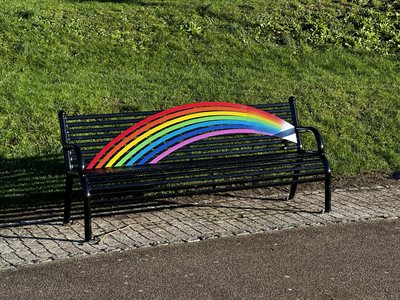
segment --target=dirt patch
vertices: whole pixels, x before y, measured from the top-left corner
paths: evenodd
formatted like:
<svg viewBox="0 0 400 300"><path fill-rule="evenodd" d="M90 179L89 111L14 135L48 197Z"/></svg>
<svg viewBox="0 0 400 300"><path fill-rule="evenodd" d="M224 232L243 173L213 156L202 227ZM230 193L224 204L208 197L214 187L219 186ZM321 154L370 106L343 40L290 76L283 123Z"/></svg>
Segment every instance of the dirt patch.
<svg viewBox="0 0 400 300"><path fill-rule="evenodd" d="M366 174L353 177L337 177L333 179L333 188L344 189L363 187L385 186L395 186L400 187L400 178L396 178L400 174Z"/></svg>
<svg viewBox="0 0 400 300"><path fill-rule="evenodd" d="M224 198L224 196L243 197L247 198L250 196L257 198L275 200L284 199L289 194L290 186L282 186L284 187L263 188L240 190L232 192L198 195L190 197L176 198L174 200L180 203L194 203L212 202L220 200ZM396 179L393 174L383 174L374 173L370 174L365 174L357 176L343 177L333 176L332 181L332 191L340 189L346 190L351 189L382 187L400 187L400 179ZM297 192L309 192L320 191L324 189L324 182L311 183L299 184L297 188Z"/></svg>

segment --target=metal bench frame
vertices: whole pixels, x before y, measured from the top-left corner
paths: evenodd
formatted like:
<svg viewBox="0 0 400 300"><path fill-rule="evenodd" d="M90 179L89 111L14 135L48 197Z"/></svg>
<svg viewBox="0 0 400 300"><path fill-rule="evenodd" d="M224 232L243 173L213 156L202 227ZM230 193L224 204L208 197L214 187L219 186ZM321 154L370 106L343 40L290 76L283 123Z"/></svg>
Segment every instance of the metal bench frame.
<svg viewBox="0 0 400 300"><path fill-rule="evenodd" d="M290 145L286 141L275 139L268 140L264 137L254 141L248 136L232 137L228 140L204 141L191 150L187 150L188 161L181 161L183 156L179 156L177 160L168 161L159 165L149 165L138 168L123 168L87 170L87 164L99 150L106 144L106 140L111 138L128 127L127 121L137 121L157 112L141 112L67 116L64 111L58 112L66 171L66 189L64 201L64 224L70 223L73 180L78 177L82 186L84 202L84 215L85 241L92 240L91 213L93 203L107 199L132 198L155 199L262 187L290 185L289 199L294 199L298 183L325 181L325 212L331 212L331 172L325 152L321 135L316 128L298 126L298 119L295 97L290 97L288 102L256 105L254 107L276 114L294 125L298 143ZM306 132L312 133L317 146L317 150L305 150L301 142L301 135ZM231 141L243 143L247 150L233 148ZM183 175L175 170L177 165L189 176L182 179ZM218 152L207 152L207 147ZM221 156L224 152L227 156L226 160ZM195 155L192 151L197 151Z"/></svg>

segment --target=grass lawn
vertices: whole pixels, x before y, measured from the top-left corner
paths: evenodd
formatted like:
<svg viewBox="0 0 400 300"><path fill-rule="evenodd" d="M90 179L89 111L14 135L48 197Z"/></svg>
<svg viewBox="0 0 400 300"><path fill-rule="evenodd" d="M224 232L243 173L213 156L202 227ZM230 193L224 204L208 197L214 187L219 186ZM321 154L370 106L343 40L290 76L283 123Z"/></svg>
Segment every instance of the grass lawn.
<svg viewBox="0 0 400 300"><path fill-rule="evenodd" d="M374 172L400 171L400 1L313 1L309 0L275 1L258 0L246 1L232 0L210 1L203 0L135 1L16 0L12 1L0 0L0 183L3 187L0 198L15 197L30 199L30 193L42 189L45 182L57 181L49 190L59 191L62 169L57 110L63 109L70 113L100 113L133 110L163 109L180 104L196 101L227 101L251 104L286 100L291 94L297 97L301 125L313 125L322 131L334 174L346 176ZM43 171L30 183L26 174L33 174L39 170Z"/></svg>

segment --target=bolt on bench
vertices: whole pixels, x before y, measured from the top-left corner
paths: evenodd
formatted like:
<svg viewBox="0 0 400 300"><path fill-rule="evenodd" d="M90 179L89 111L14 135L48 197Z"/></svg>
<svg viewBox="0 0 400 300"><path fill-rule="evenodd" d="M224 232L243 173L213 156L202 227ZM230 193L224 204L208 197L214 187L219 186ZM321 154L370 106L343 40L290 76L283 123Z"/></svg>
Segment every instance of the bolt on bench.
<svg viewBox="0 0 400 300"><path fill-rule="evenodd" d="M161 111L155 111L69 116L63 111L59 111L59 117L66 170L66 187L64 217L64 223L68 223L70 218L73 178L78 177L82 185L84 201L85 242L93 238L91 226L91 208L111 198L120 201L135 199L154 199L255 188L291 185L288 199L292 199L295 195L297 184L301 183L321 181L325 181L325 212L331 211L331 173L324 149L321 135L315 128L298 126L298 121L295 98L291 97L288 102L250 106L221 102L209 102L188 104ZM316 142L316 150L305 150L301 142L301 135L306 132L312 133Z"/></svg>

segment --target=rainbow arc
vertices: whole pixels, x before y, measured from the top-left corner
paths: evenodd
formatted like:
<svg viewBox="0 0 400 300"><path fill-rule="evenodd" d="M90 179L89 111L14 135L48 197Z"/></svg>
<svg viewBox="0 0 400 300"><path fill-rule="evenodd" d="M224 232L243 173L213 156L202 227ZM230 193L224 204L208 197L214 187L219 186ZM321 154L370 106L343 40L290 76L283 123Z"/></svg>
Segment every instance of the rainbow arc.
<svg viewBox="0 0 400 300"><path fill-rule="evenodd" d="M93 159L89 164L87 169L107 168L157 163L169 155L183 147L200 140L216 136L240 134L258 134L278 137L293 142L297 142L293 125L270 113L249 106L223 102L203 102L184 105L165 110L148 117L135 124L111 140Z"/></svg>

